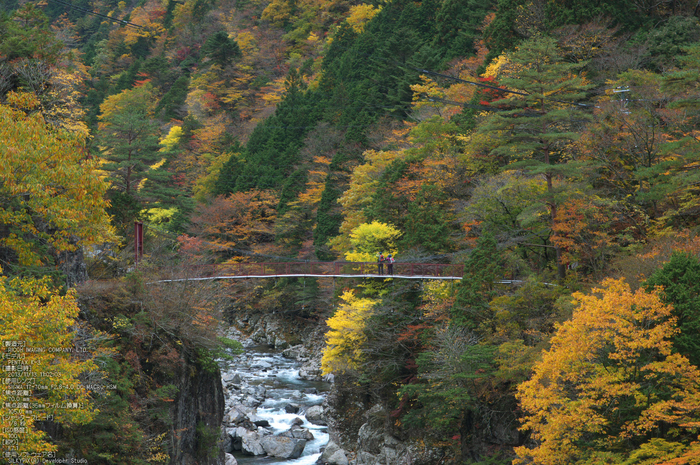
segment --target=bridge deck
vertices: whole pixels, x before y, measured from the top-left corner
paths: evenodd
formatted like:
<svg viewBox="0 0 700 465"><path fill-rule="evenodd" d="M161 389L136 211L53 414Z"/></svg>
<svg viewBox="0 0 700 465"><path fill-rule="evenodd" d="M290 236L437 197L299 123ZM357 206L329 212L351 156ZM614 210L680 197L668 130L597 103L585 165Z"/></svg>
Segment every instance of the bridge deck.
<svg viewBox="0 0 700 465"><path fill-rule="evenodd" d="M182 270L182 275L172 278L180 280L191 279L234 279L257 278L305 277L358 278L384 278L391 277L398 279L428 279L461 280L463 273L463 265L456 264L421 263L399 262L394 263L392 276L388 272L388 265L384 267L383 274L379 274L377 262L347 262L343 261L329 262L312 262L274 262L228 263L222 264L189 266Z"/></svg>
<svg viewBox="0 0 700 465"><path fill-rule="evenodd" d="M264 278L306 277L315 278L370 278L393 279L420 279L443 280L461 280L463 277L449 276L419 275L389 275L385 274L381 275L377 274L308 274L300 273L298 274L278 274L250 275L226 275L199 277L179 278L153 281L156 283L190 281L220 280L233 279Z"/></svg>

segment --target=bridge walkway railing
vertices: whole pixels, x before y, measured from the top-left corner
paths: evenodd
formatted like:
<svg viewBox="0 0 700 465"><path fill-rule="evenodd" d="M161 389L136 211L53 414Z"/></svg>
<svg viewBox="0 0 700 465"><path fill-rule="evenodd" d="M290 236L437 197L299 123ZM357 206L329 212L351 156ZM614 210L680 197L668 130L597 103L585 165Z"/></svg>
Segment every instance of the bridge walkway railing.
<svg viewBox="0 0 700 465"><path fill-rule="evenodd" d="M267 276L274 277L307 275L322 276L354 276L361 275L374 276L378 274L378 262L322 262L308 261L306 262L270 262L232 263L209 265L198 265L187 267L186 273L188 278L209 278L228 276L246 277L248 276L263 277ZM451 278L461 278L463 274L463 264L446 264L403 262L394 262L393 267L393 274L405 276L425 276ZM388 276L388 267L384 263L383 274Z"/></svg>

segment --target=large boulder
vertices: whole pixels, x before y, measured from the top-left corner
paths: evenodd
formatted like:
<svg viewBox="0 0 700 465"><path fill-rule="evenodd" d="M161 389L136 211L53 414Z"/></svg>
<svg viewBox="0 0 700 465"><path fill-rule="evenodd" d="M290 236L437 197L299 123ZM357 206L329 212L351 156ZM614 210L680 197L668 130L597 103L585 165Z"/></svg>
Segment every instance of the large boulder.
<svg viewBox="0 0 700 465"><path fill-rule="evenodd" d="M238 425L244 421L248 418L246 413L236 408L232 408L224 417L223 424L228 425Z"/></svg>
<svg viewBox="0 0 700 465"><path fill-rule="evenodd" d="M307 441L303 439L298 439L281 436L268 436L262 439L262 445L267 454L276 457L288 459L292 459L299 458L303 452Z"/></svg>
<svg viewBox="0 0 700 465"><path fill-rule="evenodd" d="M245 406L252 407L257 407L261 405L264 401L264 399L260 399L250 395L248 395L243 399L241 403Z"/></svg>
<svg viewBox="0 0 700 465"><path fill-rule="evenodd" d="M328 458L327 463L329 465L349 465L349 462L345 453L342 449L337 451L332 455Z"/></svg>
<svg viewBox="0 0 700 465"><path fill-rule="evenodd" d="M303 439L309 441L314 440L314 435L308 430L310 429L297 426L292 426L290 429L284 432L279 435L280 436L298 439Z"/></svg>
<svg viewBox="0 0 700 465"><path fill-rule="evenodd" d="M311 423L318 425L326 426L327 424L323 416L324 410L322 406L316 405L317 406L312 406L307 409L305 413L306 419Z"/></svg>
<svg viewBox="0 0 700 465"><path fill-rule="evenodd" d="M320 457L318 461L323 464L330 465L348 465L349 462L346 455L345 451L342 449L335 443L331 441L327 445Z"/></svg>
<svg viewBox="0 0 700 465"><path fill-rule="evenodd" d="M295 403L290 403L285 406L285 412L287 413L294 414L298 413L300 409L300 405Z"/></svg>
<svg viewBox="0 0 700 465"><path fill-rule="evenodd" d="M225 453L225 461L224 465L238 465L238 464L234 456L229 453Z"/></svg>
<svg viewBox="0 0 700 465"><path fill-rule="evenodd" d="M321 369L320 360L314 359L305 364L301 367L298 373L299 378L306 380L319 381L323 379L322 371Z"/></svg>
<svg viewBox="0 0 700 465"><path fill-rule="evenodd" d="M296 345L286 349L282 351L283 356L295 360L304 362L309 360L309 355L310 353L308 349L302 345Z"/></svg>
<svg viewBox="0 0 700 465"><path fill-rule="evenodd" d="M234 385L238 385L242 384L242 379L239 373L233 372L228 372L222 376L224 383Z"/></svg>
<svg viewBox="0 0 700 465"><path fill-rule="evenodd" d="M265 430L257 431L251 431L243 427L227 429L232 438L234 446L234 450L240 450L244 453L250 455L265 455L265 450L262 445L264 438ZM240 449L237 448L240 443Z"/></svg>

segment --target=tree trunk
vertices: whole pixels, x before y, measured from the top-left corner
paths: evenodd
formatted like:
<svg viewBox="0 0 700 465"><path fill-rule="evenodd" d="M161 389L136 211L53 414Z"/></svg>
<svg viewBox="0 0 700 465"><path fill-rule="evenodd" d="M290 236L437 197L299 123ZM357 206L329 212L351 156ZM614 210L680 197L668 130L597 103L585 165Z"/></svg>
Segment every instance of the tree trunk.
<svg viewBox="0 0 700 465"><path fill-rule="evenodd" d="M557 270L559 279L564 279L566 275L566 268L562 262L562 252L560 247L554 242L556 257ZM557 234L555 229L557 212L557 206L554 200L551 200L548 204L550 211L551 220L552 238L556 238ZM546 173L545 176L548 192L551 193L553 189L552 173ZM549 154L549 148L547 147L544 151L544 157L546 165L550 163Z"/></svg>

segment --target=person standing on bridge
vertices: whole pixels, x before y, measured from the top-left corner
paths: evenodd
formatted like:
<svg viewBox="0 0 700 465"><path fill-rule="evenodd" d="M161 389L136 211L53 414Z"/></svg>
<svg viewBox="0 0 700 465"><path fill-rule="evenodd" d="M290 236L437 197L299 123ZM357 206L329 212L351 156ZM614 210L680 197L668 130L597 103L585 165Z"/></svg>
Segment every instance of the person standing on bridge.
<svg viewBox="0 0 700 465"><path fill-rule="evenodd" d="M387 271L389 275L393 275L393 264L395 260L394 259L392 256L392 254L389 254L386 259L387 263Z"/></svg>
<svg viewBox="0 0 700 465"><path fill-rule="evenodd" d="M381 275L384 273L384 264L385 258L383 254L384 253L380 253L378 259L378 274Z"/></svg>

